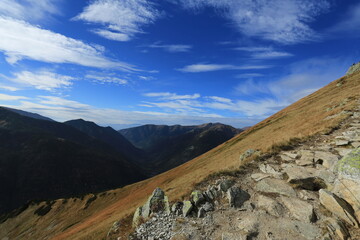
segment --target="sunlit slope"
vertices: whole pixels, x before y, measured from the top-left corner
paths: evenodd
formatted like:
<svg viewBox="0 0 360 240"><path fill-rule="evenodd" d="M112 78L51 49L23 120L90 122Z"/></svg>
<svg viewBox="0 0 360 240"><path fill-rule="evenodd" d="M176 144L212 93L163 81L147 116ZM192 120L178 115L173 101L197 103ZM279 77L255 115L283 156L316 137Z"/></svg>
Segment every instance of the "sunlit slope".
<svg viewBox="0 0 360 240"><path fill-rule="evenodd" d="M195 184L201 181L210 174L226 169L233 169L239 167L239 155L249 148L258 149L265 151L274 144L284 142L294 137L304 137L321 132L327 132L349 115L339 113L356 107L360 97L360 72L346 77L342 78L331 83L327 86L293 104L216 148L176 168L147 180L119 189L111 191L96 199L84 210L84 206L90 196L86 196L83 200L70 199L65 203L60 199L53 205L52 210L42 217L32 214L40 206L31 206L15 218L11 219L0 225L0 239L7 236L11 239L21 235L18 239L103 239L113 222L133 213L136 207L142 204L155 187L162 187L171 200L180 198L191 190Z"/></svg>

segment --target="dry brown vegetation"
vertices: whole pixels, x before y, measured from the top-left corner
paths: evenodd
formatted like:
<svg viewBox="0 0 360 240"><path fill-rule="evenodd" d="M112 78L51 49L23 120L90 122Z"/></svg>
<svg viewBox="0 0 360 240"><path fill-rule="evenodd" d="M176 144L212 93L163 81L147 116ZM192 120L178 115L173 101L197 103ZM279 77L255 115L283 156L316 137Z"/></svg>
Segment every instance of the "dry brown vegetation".
<svg viewBox="0 0 360 240"><path fill-rule="evenodd" d="M33 212L40 207L33 205L16 217L8 220L0 225L0 239L7 236L11 239L104 239L114 221L125 218L129 221L129 216L134 212L135 208L143 204L156 186L164 189L170 200L179 199L190 192L195 185L216 172L235 170L239 168L239 155L250 148L259 149L264 152L269 150L273 151L293 143L300 139L319 133L329 133L349 115L337 113L348 110L352 110L358 103L360 95L360 72L333 82L316 92L302 99L249 129L232 139L212 150L176 168L147 180L118 189L110 191L98 196L84 209L91 195L87 196L82 200L78 199L59 200L54 203L51 210L44 216L40 217Z"/></svg>

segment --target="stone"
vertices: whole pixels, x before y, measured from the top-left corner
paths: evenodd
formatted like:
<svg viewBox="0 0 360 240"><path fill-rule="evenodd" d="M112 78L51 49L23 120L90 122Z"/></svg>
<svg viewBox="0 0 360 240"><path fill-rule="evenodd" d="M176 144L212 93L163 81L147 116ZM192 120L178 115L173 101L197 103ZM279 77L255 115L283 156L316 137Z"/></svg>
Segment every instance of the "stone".
<svg viewBox="0 0 360 240"><path fill-rule="evenodd" d="M345 225L340 221L336 219L330 218L326 218L325 221L327 225L327 228L332 235L336 235L337 236L342 240L347 240L350 236L350 235Z"/></svg>
<svg viewBox="0 0 360 240"><path fill-rule="evenodd" d="M207 202L201 207L207 212L214 211L214 207L213 204L212 204L208 202Z"/></svg>
<svg viewBox="0 0 360 240"><path fill-rule="evenodd" d="M298 158L299 154L298 153L286 152L282 152L282 155L284 155L293 159L294 159Z"/></svg>
<svg viewBox="0 0 360 240"><path fill-rule="evenodd" d="M338 139L335 141L335 145L338 146L345 146L349 144L349 141L347 140Z"/></svg>
<svg viewBox="0 0 360 240"><path fill-rule="evenodd" d="M151 196L149 197L147 202L143 205L142 210L142 214L141 212L142 217L147 218L149 217L151 213L163 212L165 211L169 213L170 211L169 203L167 199L167 197L165 197L165 193L160 188L156 188L153 192Z"/></svg>
<svg viewBox="0 0 360 240"><path fill-rule="evenodd" d="M238 208L242 206L244 202L250 199L250 195L246 192L239 188L239 187L234 186L227 190L227 197L229 201L230 206L233 207Z"/></svg>
<svg viewBox="0 0 360 240"><path fill-rule="evenodd" d="M278 179L275 179L267 178L260 181L256 184L255 189L260 192L269 193L274 193L278 194L292 197L296 197L296 193L293 188L283 181Z"/></svg>
<svg viewBox="0 0 360 240"><path fill-rule="evenodd" d="M280 199L287 208L289 211L290 215L297 219L301 221L308 222L314 222L316 219L316 215L315 215L313 206L310 204L297 198L291 198L282 196Z"/></svg>
<svg viewBox="0 0 360 240"><path fill-rule="evenodd" d="M273 216L278 217L280 217L284 215L285 211L284 207L280 203L273 199L269 197L267 197L263 195L259 195L257 201L257 207L264 209L268 213Z"/></svg>
<svg viewBox="0 0 360 240"><path fill-rule="evenodd" d="M208 186L207 192L206 190L204 194L205 198L209 201L213 201L218 197L222 194L221 193L219 189L217 188L219 187L213 186Z"/></svg>
<svg viewBox="0 0 360 240"><path fill-rule="evenodd" d="M320 202L325 208L349 224L353 226L359 227L358 226L358 221L357 221L355 216L354 215L354 211L348 203L334 194L326 190L322 189L319 192L319 196Z"/></svg>
<svg viewBox="0 0 360 240"><path fill-rule="evenodd" d="M359 148L360 146L360 142L352 142L351 145L355 148Z"/></svg>
<svg viewBox="0 0 360 240"><path fill-rule="evenodd" d="M248 158L254 155L259 155L262 153L259 150L249 149L247 150L242 154L241 154L239 158L240 162L242 162Z"/></svg>
<svg viewBox="0 0 360 240"><path fill-rule="evenodd" d="M234 180L226 179L225 180L221 180L219 184L219 189L224 192L228 192L226 191L235 184L235 181Z"/></svg>
<svg viewBox="0 0 360 240"><path fill-rule="evenodd" d="M308 150L302 150L298 152L301 156L301 158L297 160L296 159L296 164L300 166L304 166L313 165L314 163L314 153L312 151Z"/></svg>
<svg viewBox="0 0 360 240"><path fill-rule="evenodd" d="M260 164L259 168L263 173L267 174L271 174L273 177L278 178L282 178L282 173L276 170L275 169L274 167L268 164Z"/></svg>
<svg viewBox="0 0 360 240"><path fill-rule="evenodd" d="M171 208L171 212L178 216L182 214L182 209L183 203L181 202L177 202L173 204Z"/></svg>
<svg viewBox="0 0 360 240"><path fill-rule="evenodd" d="M142 207L138 207L135 212L133 218L132 226L133 225L135 227L139 225L143 221L142 212Z"/></svg>
<svg viewBox="0 0 360 240"><path fill-rule="evenodd" d="M315 193L317 192L305 190L301 190L300 192L299 190L299 194L298 192L300 198L305 200L308 201L313 201L318 199L318 195Z"/></svg>
<svg viewBox="0 0 360 240"><path fill-rule="evenodd" d="M183 201L183 204L182 211L184 217L190 216L189 215L191 212L193 208L193 205L191 201L185 200L187 201Z"/></svg>
<svg viewBox="0 0 360 240"><path fill-rule="evenodd" d="M293 167L289 167L284 170L288 177L287 182L293 185L294 187L302 189L310 190L314 190L316 191L322 188L326 188L326 185L323 179L319 178L316 174L316 170L312 168L308 168L297 166Z"/></svg>
<svg viewBox="0 0 360 240"><path fill-rule="evenodd" d="M360 62L356 64L355 63L351 66L350 67L346 73L346 76L348 76L357 72L360 71Z"/></svg>
<svg viewBox="0 0 360 240"><path fill-rule="evenodd" d="M251 178L255 180L257 182L263 179L270 177L271 175L263 173L255 173L251 175Z"/></svg>
<svg viewBox="0 0 360 240"><path fill-rule="evenodd" d="M201 191L197 190L196 190L192 192L190 198L194 205L198 207L199 206L207 200L205 198Z"/></svg>
<svg viewBox="0 0 360 240"><path fill-rule="evenodd" d="M349 179L343 178L341 178L336 181L333 191L337 195L342 198L352 206L355 215L358 220L360 219L360 179L358 180Z"/></svg>
<svg viewBox="0 0 360 240"><path fill-rule="evenodd" d="M205 216L206 212L204 208L202 207L200 208L199 208L197 216L199 218L203 218Z"/></svg>
<svg viewBox="0 0 360 240"><path fill-rule="evenodd" d="M327 152L319 151L315 151L315 154L314 159L315 163L319 163L323 165L325 167L329 169L330 169L337 163L338 159L339 158L335 155L331 153Z"/></svg>
<svg viewBox="0 0 360 240"><path fill-rule="evenodd" d="M353 149L345 148L335 148L335 149L339 154L339 155L343 157L344 156L351 152Z"/></svg>
<svg viewBox="0 0 360 240"><path fill-rule="evenodd" d="M108 238L114 235L119 233L119 230L121 225L120 221L115 221L110 229L107 234L107 238Z"/></svg>
<svg viewBox="0 0 360 240"><path fill-rule="evenodd" d="M360 179L360 148L357 148L352 151L343 157L337 164L335 168L335 171L342 177L356 180Z"/></svg>
<svg viewBox="0 0 360 240"><path fill-rule="evenodd" d="M289 162L294 161L294 158L292 158L284 154L280 154L280 157L282 161Z"/></svg>
<svg viewBox="0 0 360 240"><path fill-rule="evenodd" d="M243 231L248 235L252 235L258 233L259 227L259 221L257 217L258 216L253 215L249 215L242 219L241 219L238 225L238 228Z"/></svg>

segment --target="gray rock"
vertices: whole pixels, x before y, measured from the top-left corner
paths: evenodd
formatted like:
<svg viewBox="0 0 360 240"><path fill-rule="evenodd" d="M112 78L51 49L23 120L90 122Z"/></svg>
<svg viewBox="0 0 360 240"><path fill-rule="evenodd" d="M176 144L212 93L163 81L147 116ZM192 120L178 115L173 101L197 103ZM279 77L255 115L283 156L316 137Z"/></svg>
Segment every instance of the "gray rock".
<svg viewBox="0 0 360 240"><path fill-rule="evenodd" d="M171 208L171 212L178 216L182 214L182 209L183 203L181 202L177 202L173 204Z"/></svg>
<svg viewBox="0 0 360 240"><path fill-rule="evenodd" d="M278 179L274 179L268 178L262 180L256 184L255 189L260 192L269 193L276 193L282 195L293 197L296 197L296 193L293 189L293 188L283 181Z"/></svg>
<svg viewBox="0 0 360 240"><path fill-rule="evenodd" d="M360 179L360 148L357 148L346 155L339 161L335 168L335 170L340 176L348 179L352 179L356 180Z"/></svg>
<svg viewBox="0 0 360 240"><path fill-rule="evenodd" d="M282 155L284 155L291 158L291 159L295 159L299 157L299 154L294 152L282 152Z"/></svg>
<svg viewBox="0 0 360 240"><path fill-rule="evenodd" d="M320 162L323 166L330 169L337 163L338 159L339 158L335 155L331 153L327 152L319 151L315 151L315 154L314 159L316 163Z"/></svg>
<svg viewBox="0 0 360 240"><path fill-rule="evenodd" d="M196 190L192 192L190 198L192 202L193 202L195 206L200 206L203 202L204 204L206 200L204 196L201 191L197 190Z"/></svg>
<svg viewBox="0 0 360 240"><path fill-rule="evenodd" d="M358 221L357 221L355 216L354 215L354 211L348 203L334 194L330 192L323 189L322 188L319 192L319 196L320 202L324 207L337 216L351 225L354 226L358 227Z"/></svg>
<svg viewBox="0 0 360 240"><path fill-rule="evenodd" d="M214 211L214 207L213 204L212 204L208 202L207 202L201 207L207 212Z"/></svg>
<svg viewBox="0 0 360 240"><path fill-rule="evenodd" d="M133 217L133 221L132 224L134 227L138 226L142 221L143 217L142 216L142 207L138 207L135 212Z"/></svg>
<svg viewBox="0 0 360 240"><path fill-rule="evenodd" d="M349 179L343 178L341 178L336 181L333 191L333 192L348 202L352 207L354 211L354 214L359 221L360 217L360 179L358 180Z"/></svg>
<svg viewBox="0 0 360 240"><path fill-rule="evenodd" d="M316 219L316 215L315 215L313 206L310 204L297 198L292 198L281 196L281 200L285 206L286 206L289 211L290 215L297 219L301 221L308 222L314 222Z"/></svg>
<svg viewBox="0 0 360 240"><path fill-rule="evenodd" d="M259 219L254 215L249 215L242 219L241 219L238 225L238 228L243 231L248 235L253 235L257 233L258 233L259 229Z"/></svg>
<svg viewBox="0 0 360 240"><path fill-rule="evenodd" d="M238 208L242 206L244 202L250 199L250 195L246 192L237 187L234 186L227 190L227 197L229 201L230 206L233 207Z"/></svg>
<svg viewBox="0 0 360 240"><path fill-rule="evenodd" d="M335 149L339 154L339 155L343 157L344 156L351 152L353 149L345 148L335 148Z"/></svg>
<svg viewBox="0 0 360 240"><path fill-rule="evenodd" d="M360 142L356 141L358 142L354 142L350 144L355 148L359 148L360 146Z"/></svg>
<svg viewBox="0 0 360 240"><path fill-rule="evenodd" d="M314 163L314 157L315 157L313 152L308 150L303 150L299 151L299 153L301 156L302 157L298 160L296 160L296 164L300 166L304 166L313 165Z"/></svg>
<svg viewBox="0 0 360 240"><path fill-rule="evenodd" d="M350 235L345 225L340 221L336 219L331 218L327 218L325 221L328 229L331 234L337 236L342 240L347 240L350 236Z"/></svg>
<svg viewBox="0 0 360 240"><path fill-rule="evenodd" d="M263 179L267 178L271 176L270 174L260 173L255 173L251 175L251 178L255 180L257 182Z"/></svg>
<svg viewBox="0 0 360 240"><path fill-rule="evenodd" d="M241 154L239 158L240 160L240 162L242 162L246 159L254 154L256 154L259 152L253 149L249 149L247 150L242 154Z"/></svg>
<svg viewBox="0 0 360 240"><path fill-rule="evenodd" d="M301 190L300 192L299 190L299 194L298 192L300 198L304 200L311 201L317 200L318 199L318 195L315 193L317 192L305 190Z"/></svg>
<svg viewBox="0 0 360 240"><path fill-rule="evenodd" d="M147 218L149 217L151 213L161 212L163 211L170 212L170 209L169 204L167 200L167 196L165 199L165 193L160 188L156 188L151 195L148 200L142 208L142 217Z"/></svg>
<svg viewBox="0 0 360 240"><path fill-rule="evenodd" d="M219 189L224 192L228 192L226 191L235 184L235 181L234 180L226 179L225 180L221 180L219 184Z"/></svg>
<svg viewBox="0 0 360 240"><path fill-rule="evenodd" d="M257 200L257 207L261 208L265 210L271 215L276 217L280 217L284 215L285 211L285 208L280 203L273 199L260 194Z"/></svg>
<svg viewBox="0 0 360 240"><path fill-rule="evenodd" d="M335 145L338 146L345 146L349 144L349 141L347 140L338 139L335 141Z"/></svg>
<svg viewBox="0 0 360 240"><path fill-rule="evenodd" d="M204 208L202 207L200 207L198 211L197 217L199 218L203 218L205 216L206 212Z"/></svg>
<svg viewBox="0 0 360 240"><path fill-rule="evenodd" d="M316 170L312 168L308 168L297 166L293 166L295 167L288 167L284 170L288 177L288 181L289 183L294 185L294 187L309 190L317 190L322 188L326 188L326 185L323 179L319 178L316 174Z"/></svg>
<svg viewBox="0 0 360 240"><path fill-rule="evenodd" d="M192 201L183 201L183 203L182 212L184 217L190 216L189 215L191 212L193 208L193 206L191 202Z"/></svg>

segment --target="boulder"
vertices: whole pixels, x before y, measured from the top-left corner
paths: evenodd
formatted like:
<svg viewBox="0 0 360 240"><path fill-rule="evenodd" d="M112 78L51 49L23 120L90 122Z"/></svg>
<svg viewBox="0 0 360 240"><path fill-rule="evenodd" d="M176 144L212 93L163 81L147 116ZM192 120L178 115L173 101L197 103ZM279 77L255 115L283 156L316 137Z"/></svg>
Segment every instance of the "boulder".
<svg viewBox="0 0 360 240"><path fill-rule="evenodd" d="M354 211L354 213L357 219L360 220L360 179L358 180L357 180L341 178L336 181L333 191L333 192L348 202L352 207Z"/></svg>
<svg viewBox="0 0 360 240"><path fill-rule="evenodd" d="M350 235L345 225L340 221L336 219L331 218L327 218L324 222L326 222L327 226L328 229L331 234L337 236L342 240L347 240L350 236Z"/></svg>
<svg viewBox="0 0 360 240"><path fill-rule="evenodd" d="M345 146L349 144L349 141L348 140L338 139L335 141L335 145L338 146Z"/></svg>
<svg viewBox="0 0 360 240"><path fill-rule="evenodd" d="M227 190L227 197L229 201L230 206L233 207L238 208L242 206L244 202L250 199L250 195L249 194L238 187L237 187L234 186Z"/></svg>
<svg viewBox="0 0 360 240"><path fill-rule="evenodd" d="M138 207L135 212L133 217L133 221L132 223L133 227L135 227L142 223L143 219L142 214L142 207Z"/></svg>
<svg viewBox="0 0 360 240"><path fill-rule="evenodd" d="M353 149L345 148L335 148L335 149L339 154L339 155L343 157L344 156L351 152Z"/></svg>
<svg viewBox="0 0 360 240"><path fill-rule="evenodd" d="M197 190L196 190L192 192L190 198L193 204L198 207L199 206L204 203L205 203L206 200L204 196L201 191Z"/></svg>
<svg viewBox="0 0 360 240"><path fill-rule="evenodd" d="M240 162L242 162L251 156L255 155L259 155L262 153L259 150L249 149L247 150L243 153L241 154L239 158Z"/></svg>
<svg viewBox="0 0 360 240"><path fill-rule="evenodd" d="M190 216L189 215L191 212L193 208L193 205L191 201L185 200L187 201L183 201L183 204L182 211L184 217Z"/></svg>
<svg viewBox="0 0 360 240"><path fill-rule="evenodd" d="M335 168L335 170L339 175L340 176L344 178L357 180L360 179L360 148L357 148L352 151L343 157L337 164Z"/></svg>
<svg viewBox="0 0 360 240"><path fill-rule="evenodd" d="M286 156L292 159L295 159L299 157L299 154L295 152L282 152L282 155L285 156Z"/></svg>
<svg viewBox="0 0 360 240"><path fill-rule="evenodd" d="M183 202L177 202L173 204L171 208L171 212L176 215L178 216L182 214L182 210Z"/></svg>
<svg viewBox="0 0 360 240"><path fill-rule="evenodd" d="M276 170L275 169L274 167L268 164L260 164L259 168L260 170L261 171L266 174L271 174L273 177L281 179L282 177L282 173Z"/></svg>
<svg viewBox="0 0 360 240"><path fill-rule="evenodd" d="M218 184L218 187L221 191L226 192L227 192L227 190L235 184L235 181L230 179L223 179L225 180L220 180Z"/></svg>
<svg viewBox="0 0 360 240"><path fill-rule="evenodd" d="M255 189L260 192L269 193L274 193L278 194L292 197L296 197L296 193L293 188L283 181L278 179L267 178L260 181L256 184Z"/></svg>
<svg viewBox="0 0 360 240"><path fill-rule="evenodd" d="M300 166L304 166L313 165L314 163L314 153L312 151L308 150L302 150L298 152L301 156L301 158L297 160L296 159L296 164Z"/></svg>
<svg viewBox="0 0 360 240"><path fill-rule="evenodd" d="M336 164L338 160L338 156L335 155L329 152L317 151L315 151L315 154L314 159L315 163L319 163L323 165L325 167L329 169L330 169Z"/></svg>
<svg viewBox="0 0 360 240"><path fill-rule="evenodd" d="M202 207L200 207L198 211L197 217L199 218L203 218L205 216L206 212L204 208Z"/></svg>
<svg viewBox="0 0 360 240"><path fill-rule="evenodd" d="M293 187L309 190L314 190L316 191L322 188L326 188L326 185L323 179L319 178L316 174L317 173L316 169L297 166L293 166L295 167L289 167L285 168L284 172L286 173L288 177L287 182L293 185L295 186Z"/></svg>
<svg viewBox="0 0 360 240"><path fill-rule="evenodd" d="M357 142L352 142L351 145L355 148L359 148L360 146L360 141L355 141Z"/></svg>
<svg viewBox="0 0 360 240"><path fill-rule="evenodd" d="M270 174L260 173L255 173L251 175L251 178L255 180L257 182L265 178L267 178L271 176Z"/></svg>
<svg viewBox="0 0 360 240"><path fill-rule="evenodd" d="M258 234L259 228L259 219L254 215L249 215L242 219L241 219L238 225L238 227L241 231L245 232L248 236L251 235L256 235L257 232Z"/></svg>
<svg viewBox="0 0 360 240"><path fill-rule="evenodd" d="M207 202L201 207L207 212L214 211L214 207L213 204L212 204L208 202Z"/></svg>
<svg viewBox="0 0 360 240"><path fill-rule="evenodd" d="M297 198L291 198L282 196L280 199L287 208L291 216L301 221L308 222L314 222L316 219L316 215L315 215L313 206L310 204Z"/></svg>
<svg viewBox="0 0 360 240"><path fill-rule="evenodd" d="M284 215L285 211L285 208L280 203L273 199L269 197L267 197L263 195L259 195L257 201L257 207L264 209L265 211L271 215L276 217L280 217Z"/></svg>
<svg viewBox="0 0 360 240"><path fill-rule="evenodd" d="M354 215L354 211L350 205L344 200L340 198L334 194L326 190L322 189L319 192L319 196L320 202L324 207L344 221L353 226L359 227L358 226L358 222L355 216Z"/></svg>

